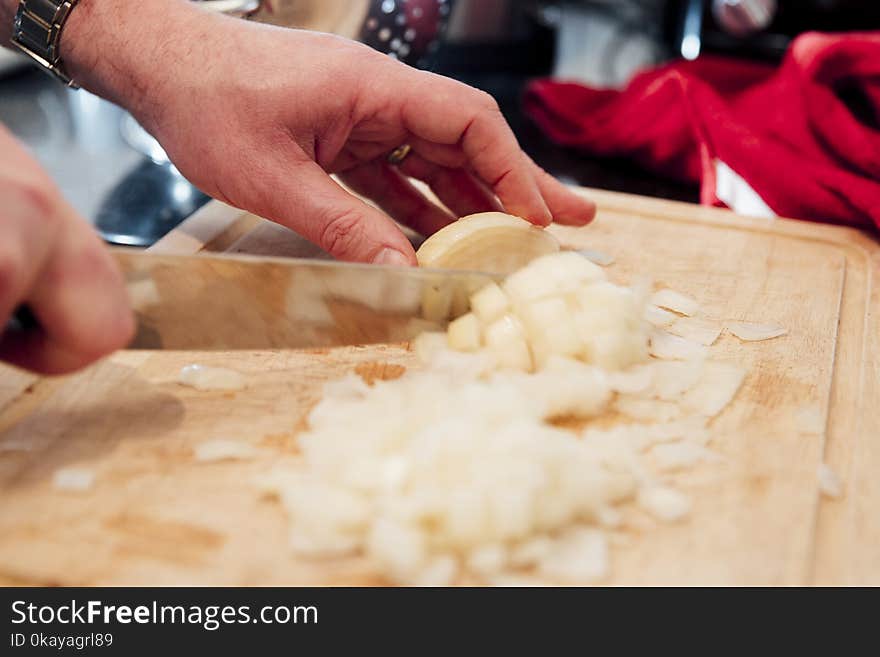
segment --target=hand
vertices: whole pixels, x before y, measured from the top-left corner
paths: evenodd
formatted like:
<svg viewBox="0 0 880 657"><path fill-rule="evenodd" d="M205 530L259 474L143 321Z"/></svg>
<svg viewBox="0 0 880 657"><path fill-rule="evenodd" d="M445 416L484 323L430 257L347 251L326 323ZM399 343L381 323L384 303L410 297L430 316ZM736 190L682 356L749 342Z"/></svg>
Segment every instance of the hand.
<svg viewBox="0 0 880 657"><path fill-rule="evenodd" d="M502 208L543 227L552 221L580 225L592 220L596 208L541 170L522 152L491 96L452 80L408 67L360 44L325 34L277 28L209 14L188 3L172 0L131 4L114 14L121 0L84 0L71 16L63 48L75 79L126 106L161 143L179 170L205 193L290 227L342 260L415 265L415 254L407 239L388 216L350 194L329 176L334 173L350 188L374 200L388 215L424 234L432 233L461 215ZM428 201L408 180L407 175L427 182L451 213ZM399 168L387 164L386 155L403 142L414 148Z"/></svg>
<svg viewBox="0 0 880 657"><path fill-rule="evenodd" d="M0 359L45 374L65 373L83 366L127 344L132 336L134 325L123 280L114 262L94 232L62 199L45 173L4 128L0 126L0 277L0 331L19 304L27 304L44 329L25 335L0 333Z"/></svg>

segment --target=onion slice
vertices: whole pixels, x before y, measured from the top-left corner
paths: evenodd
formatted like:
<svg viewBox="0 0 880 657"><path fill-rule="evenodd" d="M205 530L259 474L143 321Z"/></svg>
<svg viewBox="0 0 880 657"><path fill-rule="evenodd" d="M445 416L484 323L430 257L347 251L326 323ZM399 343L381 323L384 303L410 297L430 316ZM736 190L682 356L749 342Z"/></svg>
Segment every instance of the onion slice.
<svg viewBox="0 0 880 657"><path fill-rule="evenodd" d="M722 332L723 326L702 318L696 317L682 317L675 320L667 329L670 333L701 344L705 346L711 346L718 338Z"/></svg>
<svg viewBox="0 0 880 657"><path fill-rule="evenodd" d="M735 365L721 362L707 362L701 378L698 384L686 393L682 401L686 410L708 417L713 417L719 414L733 400L743 383L745 376L745 370Z"/></svg>
<svg viewBox="0 0 880 657"><path fill-rule="evenodd" d="M583 249L578 251L578 253L592 262L600 266L605 267L612 265L615 261L614 257L599 251L590 249Z"/></svg>
<svg viewBox="0 0 880 657"><path fill-rule="evenodd" d="M650 337L650 353L655 357L666 360L689 360L706 358L707 350L705 346L698 343L669 333L661 330L654 330Z"/></svg>
<svg viewBox="0 0 880 657"><path fill-rule="evenodd" d="M423 267L469 270L505 274L518 270L532 260L542 255L559 251L559 242L548 232L535 226L523 219L499 212L487 212L464 217L440 230L425 241L417 251L418 264Z"/></svg>
<svg viewBox="0 0 880 657"><path fill-rule="evenodd" d="M700 307L696 300L687 296L670 289L663 289L654 293L650 298L651 303L659 307L672 311L681 315L690 316L696 315L699 311Z"/></svg>
<svg viewBox="0 0 880 657"><path fill-rule="evenodd" d="M776 325L734 321L725 323L725 328L736 337L743 341L762 341L784 336L788 334L788 330L783 327Z"/></svg>

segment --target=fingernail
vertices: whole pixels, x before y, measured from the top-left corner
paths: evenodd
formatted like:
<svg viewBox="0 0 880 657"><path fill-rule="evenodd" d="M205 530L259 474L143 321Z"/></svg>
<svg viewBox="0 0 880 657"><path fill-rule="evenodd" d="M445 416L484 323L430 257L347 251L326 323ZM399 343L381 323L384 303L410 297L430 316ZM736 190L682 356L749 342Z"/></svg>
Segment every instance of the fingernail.
<svg viewBox="0 0 880 657"><path fill-rule="evenodd" d="M384 248L373 258L373 264L396 266L410 266L410 259L400 252L390 248Z"/></svg>

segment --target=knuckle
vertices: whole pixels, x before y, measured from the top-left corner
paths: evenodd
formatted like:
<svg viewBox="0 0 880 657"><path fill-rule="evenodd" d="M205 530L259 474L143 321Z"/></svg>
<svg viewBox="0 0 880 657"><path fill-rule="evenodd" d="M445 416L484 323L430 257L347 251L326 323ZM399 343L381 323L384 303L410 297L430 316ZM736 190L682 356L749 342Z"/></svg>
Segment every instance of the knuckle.
<svg viewBox="0 0 880 657"><path fill-rule="evenodd" d="M493 95L481 90L477 90L476 95L478 103L484 108L492 112L501 112L497 101Z"/></svg>
<svg viewBox="0 0 880 657"><path fill-rule="evenodd" d="M354 209L347 209L332 216L325 222L319 238L319 246L335 256L344 258L353 254L357 249L362 237L361 222L362 218Z"/></svg>

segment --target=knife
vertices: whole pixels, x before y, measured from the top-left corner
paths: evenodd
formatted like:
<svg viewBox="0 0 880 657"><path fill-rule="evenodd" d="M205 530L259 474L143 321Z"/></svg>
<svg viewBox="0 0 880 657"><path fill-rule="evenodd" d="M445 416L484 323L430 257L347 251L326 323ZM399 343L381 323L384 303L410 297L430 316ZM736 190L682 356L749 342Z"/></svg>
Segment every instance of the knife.
<svg viewBox="0 0 880 657"><path fill-rule="evenodd" d="M306 259L220 254L186 256L158 255L126 248L110 249L122 269L136 317L137 330L130 349L211 350L313 348L408 341L424 331L443 330L449 321L467 312L469 295L501 277L486 273L368 265ZM33 316L25 306L19 310L6 330L40 330Z"/></svg>

